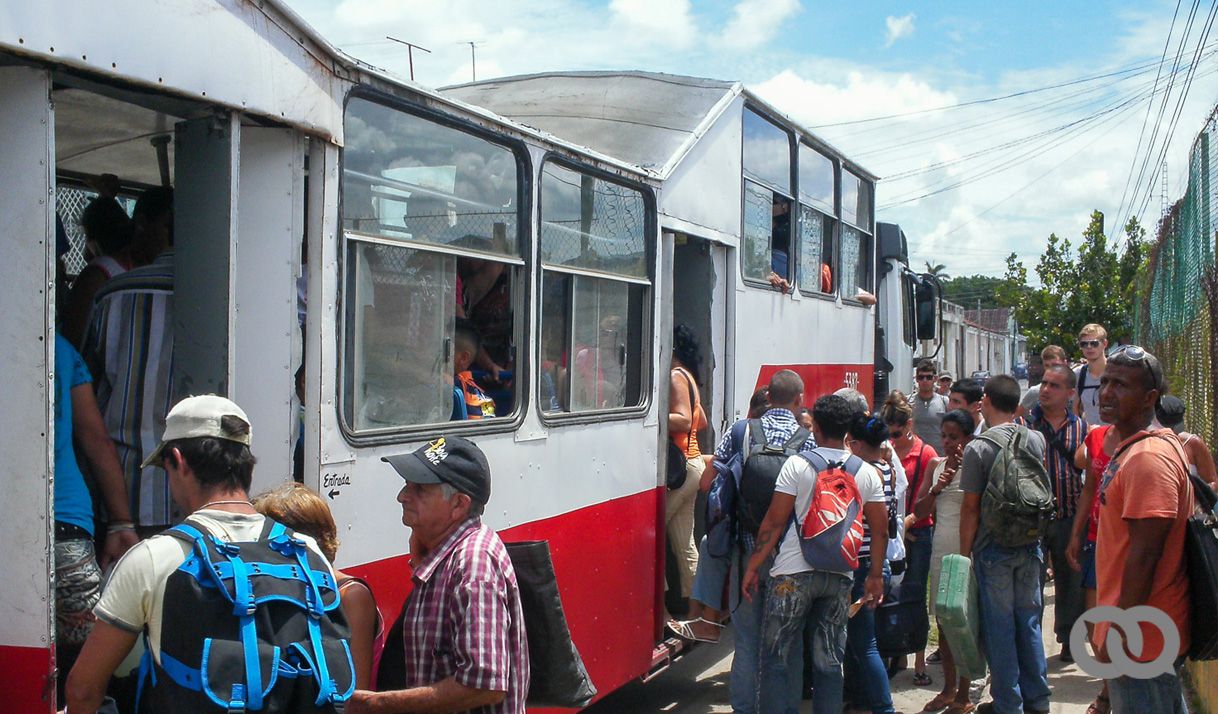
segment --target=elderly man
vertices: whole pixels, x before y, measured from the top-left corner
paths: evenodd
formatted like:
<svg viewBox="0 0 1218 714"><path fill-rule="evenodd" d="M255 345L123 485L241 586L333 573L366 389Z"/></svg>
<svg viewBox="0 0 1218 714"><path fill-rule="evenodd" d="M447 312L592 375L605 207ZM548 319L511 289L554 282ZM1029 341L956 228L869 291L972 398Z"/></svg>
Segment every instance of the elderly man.
<svg viewBox="0 0 1218 714"><path fill-rule="evenodd" d="M444 436L410 453L384 458L406 482L397 497L403 508L403 523L412 529L413 589L404 606L405 689L380 692L356 691L346 708L346 714L406 712L470 712L502 714L524 712L529 680L529 660L519 593L514 571L502 540L479 519L490 496L490 469L482 450L465 438Z"/></svg>

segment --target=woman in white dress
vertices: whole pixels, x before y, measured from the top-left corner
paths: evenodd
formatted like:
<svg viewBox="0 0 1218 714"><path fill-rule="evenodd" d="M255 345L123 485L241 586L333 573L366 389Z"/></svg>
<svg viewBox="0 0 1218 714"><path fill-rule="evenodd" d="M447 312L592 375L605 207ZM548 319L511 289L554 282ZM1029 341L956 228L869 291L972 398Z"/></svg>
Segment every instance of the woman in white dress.
<svg viewBox="0 0 1218 714"><path fill-rule="evenodd" d="M935 521L929 579L930 591L930 611L933 617L942 559L945 555L959 552L960 544L959 524L963 495L956 477L961 463L964 446L972 439L975 426L972 416L963 410L954 410L944 415L941 427L942 444L946 455L933 460L929 465L930 477L922 480L913 513L916 519L922 519L933 513ZM924 707L923 712L945 711L949 714L967 714L975 709L969 698L969 681L965 678L957 678L953 657L940 627L938 640L944 671L943 689Z"/></svg>

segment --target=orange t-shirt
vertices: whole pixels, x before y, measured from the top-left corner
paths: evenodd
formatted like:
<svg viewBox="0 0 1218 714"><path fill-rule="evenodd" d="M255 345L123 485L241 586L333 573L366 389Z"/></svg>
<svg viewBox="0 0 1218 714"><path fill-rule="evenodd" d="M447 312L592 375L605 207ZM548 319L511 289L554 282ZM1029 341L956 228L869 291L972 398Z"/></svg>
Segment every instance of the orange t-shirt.
<svg viewBox="0 0 1218 714"><path fill-rule="evenodd" d="M680 373L692 388L694 402L691 406L694 414L692 431L670 434L677 447L681 449L688 460L700 457L701 453L697 436L698 431L705 428L708 423L700 402L700 396L692 376L688 371L681 368L673 368L673 372ZM691 387L687 386L687 390Z"/></svg>
<svg viewBox="0 0 1218 714"><path fill-rule="evenodd" d="M1118 606L1124 571L1130 548L1130 534L1126 519L1166 518L1174 521L1152 576L1152 586L1147 605L1160 609L1171 617L1180 634L1182 655L1189 648L1190 620L1189 589L1185 558L1186 523L1193 510L1193 493L1186 466L1171 443L1157 435L1177 439L1169 429L1153 431L1154 437L1141 432L1118 446L1119 460L1115 457L1107 467L1100 485L1101 499L1096 561L1097 575L1097 605ZM1131 652L1136 661L1146 662L1156 659L1164 645L1163 637L1155 626L1142 622L1143 650L1141 654ZM1103 643L1107 635L1109 623L1098 623L1092 642ZM1141 438L1121 453L1120 449L1133 440Z"/></svg>

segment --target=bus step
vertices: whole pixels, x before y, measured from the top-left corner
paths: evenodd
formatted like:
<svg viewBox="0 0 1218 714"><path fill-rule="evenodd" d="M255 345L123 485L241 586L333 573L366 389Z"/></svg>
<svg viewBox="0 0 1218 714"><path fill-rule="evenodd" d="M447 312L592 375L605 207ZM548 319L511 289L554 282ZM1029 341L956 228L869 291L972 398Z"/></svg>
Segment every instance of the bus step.
<svg viewBox="0 0 1218 714"><path fill-rule="evenodd" d="M693 643L674 637L670 637L658 644L653 651L651 668L642 678L642 682L648 682L660 675L672 664L692 648Z"/></svg>

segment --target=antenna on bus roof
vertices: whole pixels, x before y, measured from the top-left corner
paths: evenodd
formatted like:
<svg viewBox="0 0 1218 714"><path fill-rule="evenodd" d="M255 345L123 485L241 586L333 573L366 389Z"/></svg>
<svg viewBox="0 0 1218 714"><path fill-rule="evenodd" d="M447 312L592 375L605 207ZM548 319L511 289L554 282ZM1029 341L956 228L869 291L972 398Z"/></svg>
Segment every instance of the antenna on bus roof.
<svg viewBox="0 0 1218 714"><path fill-rule="evenodd" d="M402 44L407 46L408 50L409 74L411 81L414 81L413 58L413 49L419 49L424 52L431 53L430 50L418 45L390 36L386 36L386 39L395 42Z"/></svg>
<svg viewBox="0 0 1218 714"><path fill-rule="evenodd" d="M467 44L470 46L471 56L471 81L476 82L476 58L475 49L477 45L484 42L480 40L475 41L465 41L458 44Z"/></svg>

